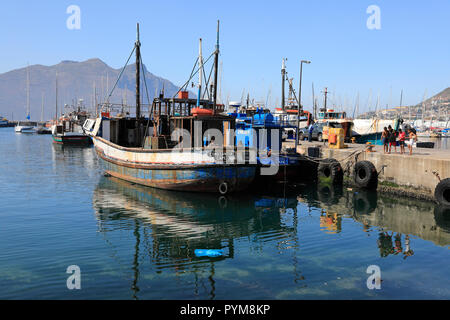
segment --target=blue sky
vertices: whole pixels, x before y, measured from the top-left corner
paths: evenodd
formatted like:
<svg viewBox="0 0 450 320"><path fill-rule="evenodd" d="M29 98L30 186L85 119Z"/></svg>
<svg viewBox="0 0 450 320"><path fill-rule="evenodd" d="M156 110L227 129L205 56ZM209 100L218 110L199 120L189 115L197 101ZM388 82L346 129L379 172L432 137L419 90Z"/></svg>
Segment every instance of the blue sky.
<svg viewBox="0 0 450 320"><path fill-rule="evenodd" d="M2 1L0 13L1 45L0 73L32 64L54 65L62 60L85 60L96 56L115 68L121 68L130 53L135 37L135 24L140 21L143 60L150 71L180 85L187 79L198 51L198 38L203 38L205 53L214 50L216 21L221 20L222 99L240 100L243 90L256 99L266 101L270 89L270 104L280 103L281 61L283 57L288 58L287 65L289 76L294 78L294 86L298 88L299 60L305 58L313 62L303 68L303 102L307 109L311 103L313 81L317 97L326 86L330 92L331 103L346 104L348 109L353 109L358 91L360 96L360 110L366 109L371 91L373 110L379 93L382 108L388 104L399 105L400 93L404 89L404 104L415 104L421 100L426 88L429 96L450 86L450 18L450 0L412 1L363 1L256 1L250 0L232 1L170 1L100 1L26 1ZM73 4L81 8L81 30L70 30L66 28L67 7ZM370 15L365 12L369 5L378 5L381 11L381 30L369 30L365 24Z"/></svg>

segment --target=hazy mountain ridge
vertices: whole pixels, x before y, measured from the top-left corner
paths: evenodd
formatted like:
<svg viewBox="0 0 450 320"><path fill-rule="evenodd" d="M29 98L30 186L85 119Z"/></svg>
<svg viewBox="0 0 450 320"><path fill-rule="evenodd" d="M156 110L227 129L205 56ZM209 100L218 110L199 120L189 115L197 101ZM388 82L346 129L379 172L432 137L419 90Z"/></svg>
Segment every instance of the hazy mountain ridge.
<svg viewBox="0 0 450 320"><path fill-rule="evenodd" d="M42 94L44 94L44 119L49 119L55 116L56 94L56 73L58 73L58 108L60 113L65 104L72 105L79 99L83 99L86 106L92 109L94 104L94 82L96 89L98 103L102 102L111 91L121 70L112 68L98 58L94 58L81 62L67 60L52 66L46 66L38 64L29 66L30 82L30 110L32 120L40 120L41 114ZM27 102L27 67L0 74L0 115L14 120L25 119ZM126 68L110 100L113 103L120 103L124 100L130 105L135 105L135 64L130 64ZM174 95L178 91L179 87L167 80L153 74L144 66L146 81L151 102L155 94L164 88L166 97ZM141 77L141 94L143 103L148 103L143 77Z"/></svg>
<svg viewBox="0 0 450 320"><path fill-rule="evenodd" d="M387 118L392 119L400 115L402 117L406 119L422 119L427 120L446 121L450 121L450 86L442 91L420 103L415 105L398 107L386 109L381 109L377 111L377 116L381 118ZM375 111L363 113L358 117L362 118L371 118L375 116Z"/></svg>

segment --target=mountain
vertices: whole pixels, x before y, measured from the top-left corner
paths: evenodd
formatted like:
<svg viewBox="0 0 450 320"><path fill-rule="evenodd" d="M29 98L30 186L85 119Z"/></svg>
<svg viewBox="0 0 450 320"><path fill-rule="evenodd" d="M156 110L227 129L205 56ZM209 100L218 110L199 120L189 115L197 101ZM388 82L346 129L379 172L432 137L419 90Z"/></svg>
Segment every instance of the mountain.
<svg viewBox="0 0 450 320"><path fill-rule="evenodd" d="M404 106L378 110L377 117L384 119L394 119L400 115L403 119L421 119L448 122L450 119L450 87L424 101L412 106ZM359 118L369 119L375 117L375 112L372 111L361 114Z"/></svg>
<svg viewBox="0 0 450 320"><path fill-rule="evenodd" d="M28 67L30 78L30 106L31 120L40 120L41 114L42 94L44 94L44 119L51 119L55 116L56 93L55 86L56 73L58 73L58 109L60 113L65 104L74 106L79 99L83 99L86 106L93 111L94 99L94 83L96 88L98 103L105 101L107 90L111 91L122 69L114 69L110 67L100 59L96 58L82 62L64 61L54 66L33 65ZM12 120L22 120L26 118L27 84L27 67L0 74L0 114ZM130 64L126 68L110 100L113 103L121 103L124 99L130 107L135 105L135 64ZM150 73L144 65L146 82L151 102L156 94L164 87L166 97L173 96L180 88L167 80ZM148 103L144 82L141 79L141 96L144 104Z"/></svg>
<svg viewBox="0 0 450 320"><path fill-rule="evenodd" d="M444 90L430 98L426 100L425 99L425 104L438 105L446 104L447 106L449 102L450 104L450 87L449 87Z"/></svg>

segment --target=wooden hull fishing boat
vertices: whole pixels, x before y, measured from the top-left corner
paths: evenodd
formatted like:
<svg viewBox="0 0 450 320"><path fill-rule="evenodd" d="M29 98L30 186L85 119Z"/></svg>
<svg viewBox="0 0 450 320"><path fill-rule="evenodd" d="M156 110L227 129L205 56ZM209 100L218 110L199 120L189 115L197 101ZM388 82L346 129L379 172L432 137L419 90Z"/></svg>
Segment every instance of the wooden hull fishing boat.
<svg viewBox="0 0 450 320"><path fill-rule="evenodd" d="M113 105L107 100L101 107L100 114L108 115L94 120L88 119L83 126L84 132L92 137L96 152L102 161L106 174L127 181L151 187L175 191L210 192L225 194L246 189L254 179L257 165L256 157L250 162L250 148L237 148L231 143L232 131L235 126L234 118L220 114L222 111L216 103L218 43L215 54L215 84L205 88L215 92L207 92L210 99L202 99L202 78L203 62L200 39L200 52L198 61L199 87L197 99L189 99L189 94L185 89L192 78L179 90L178 98L165 98L163 91L149 106L148 118L141 114L140 85L136 85L136 96L135 117L124 117L122 111L114 115ZM138 36L133 50L136 54L136 83L140 84L141 57L138 25Z"/></svg>
<svg viewBox="0 0 450 320"><path fill-rule="evenodd" d="M256 165L228 163L220 163L211 154L211 150L204 148L198 150L190 149L170 150L148 150L137 148L123 148L99 137L93 137L96 153L102 161L106 173L114 177L135 183L151 187L169 190L180 191L226 193L244 190L251 184L255 176Z"/></svg>

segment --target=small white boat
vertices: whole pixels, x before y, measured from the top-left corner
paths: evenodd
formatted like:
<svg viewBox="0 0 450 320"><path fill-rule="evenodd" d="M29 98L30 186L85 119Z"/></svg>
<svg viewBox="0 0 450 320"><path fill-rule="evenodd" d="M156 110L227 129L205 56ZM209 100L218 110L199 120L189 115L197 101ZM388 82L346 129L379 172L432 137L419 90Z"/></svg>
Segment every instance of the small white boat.
<svg viewBox="0 0 450 320"><path fill-rule="evenodd" d="M32 126L21 125L20 122L15 126L15 132L18 133L33 133L35 132L35 128Z"/></svg>

